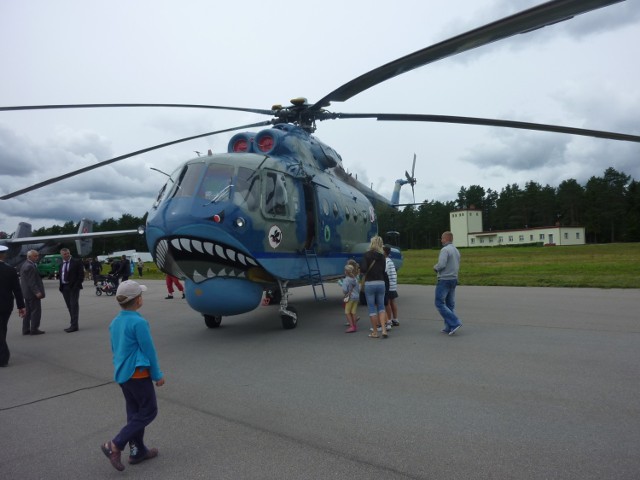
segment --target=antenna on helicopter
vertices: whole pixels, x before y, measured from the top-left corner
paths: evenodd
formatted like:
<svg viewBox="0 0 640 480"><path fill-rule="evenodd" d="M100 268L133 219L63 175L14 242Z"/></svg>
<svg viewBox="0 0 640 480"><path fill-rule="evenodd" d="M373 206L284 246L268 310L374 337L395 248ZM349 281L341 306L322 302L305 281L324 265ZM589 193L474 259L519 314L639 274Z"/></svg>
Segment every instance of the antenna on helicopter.
<svg viewBox="0 0 640 480"><path fill-rule="evenodd" d="M170 175L163 171L159 169L154 167L150 167L150 169L158 172L170 178Z"/></svg>
<svg viewBox="0 0 640 480"><path fill-rule="evenodd" d="M199 158L201 156L201 152L199 151L194 151L198 156Z"/></svg>

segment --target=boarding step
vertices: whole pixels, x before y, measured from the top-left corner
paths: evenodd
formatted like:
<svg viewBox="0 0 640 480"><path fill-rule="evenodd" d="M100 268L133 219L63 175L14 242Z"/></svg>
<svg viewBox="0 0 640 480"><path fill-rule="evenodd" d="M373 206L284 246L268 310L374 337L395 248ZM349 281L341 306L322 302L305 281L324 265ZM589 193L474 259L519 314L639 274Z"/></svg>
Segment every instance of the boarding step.
<svg viewBox="0 0 640 480"><path fill-rule="evenodd" d="M305 249L305 256L309 273L308 277L313 290L316 301L321 300L327 300L326 294L322 280L317 254L314 249Z"/></svg>

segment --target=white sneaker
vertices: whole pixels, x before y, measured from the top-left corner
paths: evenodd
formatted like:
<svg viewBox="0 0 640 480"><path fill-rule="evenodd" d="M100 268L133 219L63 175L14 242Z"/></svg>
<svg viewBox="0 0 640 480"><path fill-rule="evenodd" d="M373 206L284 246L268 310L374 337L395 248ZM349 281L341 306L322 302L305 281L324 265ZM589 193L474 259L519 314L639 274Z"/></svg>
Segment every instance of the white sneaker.
<svg viewBox="0 0 640 480"><path fill-rule="evenodd" d="M386 324L386 329L388 330L392 329L393 324L392 323L391 321L387 321Z"/></svg>
<svg viewBox="0 0 640 480"><path fill-rule="evenodd" d="M450 336L455 334L462 326L462 323L451 330L448 334Z"/></svg>

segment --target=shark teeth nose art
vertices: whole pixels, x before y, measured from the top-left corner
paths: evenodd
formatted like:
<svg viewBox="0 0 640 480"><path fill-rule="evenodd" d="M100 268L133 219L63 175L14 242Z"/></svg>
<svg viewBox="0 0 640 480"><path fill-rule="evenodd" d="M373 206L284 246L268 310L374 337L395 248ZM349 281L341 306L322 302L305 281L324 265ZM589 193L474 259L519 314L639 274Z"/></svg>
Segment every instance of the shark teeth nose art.
<svg viewBox="0 0 640 480"><path fill-rule="evenodd" d="M197 283L217 277L246 278L247 270L258 265L255 259L242 253L227 245L219 243L187 237L175 237L167 239L163 239L158 242L155 250L157 263L160 268L177 276L187 277Z"/></svg>

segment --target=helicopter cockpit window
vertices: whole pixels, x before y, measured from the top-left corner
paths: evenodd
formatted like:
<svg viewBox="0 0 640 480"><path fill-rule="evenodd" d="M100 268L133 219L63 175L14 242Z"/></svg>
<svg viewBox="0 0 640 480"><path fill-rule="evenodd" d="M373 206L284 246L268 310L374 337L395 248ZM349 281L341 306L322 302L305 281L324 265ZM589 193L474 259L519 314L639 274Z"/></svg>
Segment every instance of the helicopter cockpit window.
<svg viewBox="0 0 640 480"><path fill-rule="evenodd" d="M204 163L194 163L185 165L184 167L175 178L171 177L175 183L170 197L178 197L193 196L202 175L202 173L205 167Z"/></svg>
<svg viewBox="0 0 640 480"><path fill-rule="evenodd" d="M234 172L234 167L230 165L218 164L209 164L203 179L198 193L198 197L211 201L215 200L216 202L226 200L229 198L232 184L232 180Z"/></svg>
<svg viewBox="0 0 640 480"><path fill-rule="evenodd" d="M254 170L244 167L240 167L236 176L233 200L235 204L246 207L249 211L253 211L258 207L260 195L259 186L260 185L259 176Z"/></svg>
<svg viewBox="0 0 640 480"><path fill-rule="evenodd" d="M286 180L283 174L275 172L267 172L265 177L264 204L264 212L269 215L284 216L288 216L288 198Z"/></svg>

